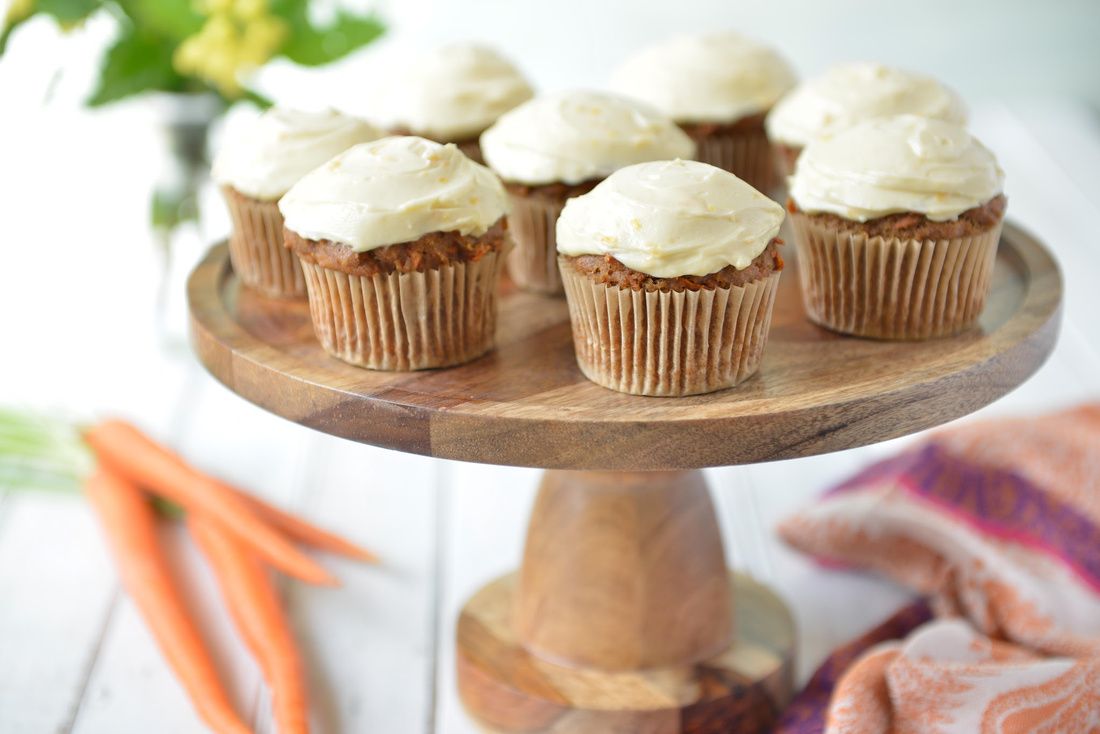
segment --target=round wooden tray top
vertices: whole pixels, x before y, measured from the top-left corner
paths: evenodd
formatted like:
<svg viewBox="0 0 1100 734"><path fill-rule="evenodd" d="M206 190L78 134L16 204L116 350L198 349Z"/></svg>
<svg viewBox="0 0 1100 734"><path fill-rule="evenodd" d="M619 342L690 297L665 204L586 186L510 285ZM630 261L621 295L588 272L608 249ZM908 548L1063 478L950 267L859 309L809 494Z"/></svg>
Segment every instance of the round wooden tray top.
<svg viewBox="0 0 1100 734"><path fill-rule="evenodd" d="M1056 263L1041 243L1018 227L1006 223L995 268L993 290L978 327L956 337L922 342L880 342L839 336L813 325L805 317L798 289L797 258L788 256L761 372L735 389L687 398L645 398L616 393L585 380L575 363L565 300L522 293L503 283L496 351L474 362L449 369L404 373L377 372L353 367L327 355L315 341L306 302L270 300L238 285L223 245L214 247L191 276L188 287L194 346L203 364L228 387L259 406L300 424L361 442L448 459L547 468L630 470L695 468L793 458L860 446L935 426L978 409L1018 386L1041 365L1055 344L1062 299L1062 280Z"/></svg>

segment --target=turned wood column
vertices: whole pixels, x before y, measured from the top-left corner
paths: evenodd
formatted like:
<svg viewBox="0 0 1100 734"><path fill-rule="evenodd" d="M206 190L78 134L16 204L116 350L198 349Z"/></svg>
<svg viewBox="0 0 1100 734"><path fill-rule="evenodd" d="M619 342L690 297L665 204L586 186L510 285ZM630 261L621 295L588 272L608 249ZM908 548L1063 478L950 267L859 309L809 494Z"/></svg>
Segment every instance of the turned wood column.
<svg viewBox="0 0 1100 734"><path fill-rule="evenodd" d="M613 671L687 665L706 659L730 646L733 635L731 584L715 512L701 472L596 472L550 471L545 474L531 519L515 602L514 621L518 638L533 655L561 664Z"/></svg>

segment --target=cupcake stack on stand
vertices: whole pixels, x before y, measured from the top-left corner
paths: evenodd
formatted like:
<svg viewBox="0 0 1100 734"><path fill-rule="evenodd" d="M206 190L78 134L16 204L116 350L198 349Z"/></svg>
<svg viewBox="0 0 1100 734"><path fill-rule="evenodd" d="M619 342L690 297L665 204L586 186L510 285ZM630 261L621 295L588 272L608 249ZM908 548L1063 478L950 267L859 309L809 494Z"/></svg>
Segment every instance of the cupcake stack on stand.
<svg viewBox="0 0 1100 734"><path fill-rule="evenodd" d="M830 138L811 141L799 156L790 184L790 201L807 314L817 323L842 334L887 339L923 339L954 334L975 325L989 293L1006 204L1003 192L1003 174L993 155L962 127L952 123L909 115L868 120Z"/></svg>
<svg viewBox="0 0 1100 734"><path fill-rule="evenodd" d="M479 140L494 174L455 146L413 136L350 142L288 183L284 193L249 194L281 213L284 251L300 266L310 301L271 298L235 250L251 225L242 219L228 249L214 248L188 283L195 349L206 366L230 388L276 414L351 440L444 458L546 468L520 569L477 590L460 614L456 636L459 693L471 714L491 732L698 731L767 732L792 694L795 634L789 611L765 586L728 570L721 534L700 467L790 458L849 448L931 427L981 407L1029 377L1054 346L1062 295L1058 267L1040 242L1005 224L1002 177L994 158L955 121L879 115L801 144L789 203L796 230L796 278L784 277L779 234L785 211L738 176L690 157L720 144L759 146L763 115L792 79L763 51L718 58L710 40L673 43L670 59L749 58L744 74L709 76L718 89L733 78L735 91L758 90L754 104L697 127L683 116L680 125L645 103L606 93L574 92L537 97L501 115ZM530 290L498 289L498 277L514 236L524 259L512 263L512 277ZM532 292L554 292L564 280L566 301ZM707 96L707 78L690 95Z"/></svg>
<svg viewBox="0 0 1100 734"><path fill-rule="evenodd" d="M587 195L568 201L558 223L557 252L570 310L577 361L582 372L594 382L627 393L658 396L682 396L716 391L738 384L756 372L763 355L783 261L777 250L777 236L784 217L784 209L727 171L699 162L678 160L634 165L615 172Z"/></svg>
<svg viewBox="0 0 1100 734"><path fill-rule="evenodd" d="M539 96L504 115L481 136L481 147L487 163L504 181L512 200L511 229L517 245L508 262L509 275L521 287L538 293L559 294L563 291L556 258L556 222L568 198L586 193L619 168L641 162L695 157L695 144L671 120L642 102L603 92L573 91Z"/></svg>
<svg viewBox="0 0 1100 734"><path fill-rule="evenodd" d="M812 140L827 139L848 128L871 119L909 114L965 125L967 120L966 108L960 97L952 90L930 77L874 62L856 62L836 65L823 74L804 81L780 100L768 115L765 122L768 138L775 149L779 170L784 177L793 173L796 161L803 148Z"/></svg>
<svg viewBox="0 0 1100 734"><path fill-rule="evenodd" d="M213 163L212 176L221 187L231 216L230 252L235 270L246 284L271 297L299 297L305 294L305 282L297 259L284 247L282 218L277 202L300 178L351 146L379 138L383 133L369 123L332 110L315 113L276 108L267 111L256 120L230 130Z"/></svg>
<svg viewBox="0 0 1100 734"><path fill-rule="evenodd" d="M387 97L388 114L393 120L392 133L416 135L442 143L455 143L464 154L479 163L483 161L479 143L479 136L503 114L533 97L531 86L514 64L489 46L472 43L453 43L435 48L412 59L396 73Z"/></svg>
<svg viewBox="0 0 1100 734"><path fill-rule="evenodd" d="M504 217L508 204L501 182L484 167L470 160L453 144L444 145L413 136L385 138L348 149L298 181L278 204L285 218L285 245L298 257L306 279L313 322L321 344L330 354L353 364L374 369L409 370L443 367L472 360L491 349L495 332L497 283L508 244Z"/></svg>
<svg viewBox="0 0 1100 734"><path fill-rule="evenodd" d="M622 63L613 73L611 85L616 91L649 103L679 124L698 146L697 158L734 174L759 191L768 193L776 182L775 169L765 127L765 117L780 97L795 85L796 77L789 64L776 50L765 44L732 32L678 36L644 49Z"/></svg>

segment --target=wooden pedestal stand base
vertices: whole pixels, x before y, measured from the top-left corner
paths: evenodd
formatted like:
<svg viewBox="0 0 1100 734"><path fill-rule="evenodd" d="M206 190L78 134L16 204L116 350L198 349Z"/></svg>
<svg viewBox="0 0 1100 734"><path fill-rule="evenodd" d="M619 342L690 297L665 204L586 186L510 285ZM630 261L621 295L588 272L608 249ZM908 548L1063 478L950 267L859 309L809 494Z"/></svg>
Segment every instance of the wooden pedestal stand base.
<svg viewBox="0 0 1100 734"><path fill-rule="evenodd" d="M489 732L586 734L611 732L749 734L769 731L792 692L794 626L784 604L762 585L727 570L719 528L701 472L614 473L550 471L545 476L530 524L521 572L496 580L475 594L460 614L457 633L458 690L467 709Z"/></svg>

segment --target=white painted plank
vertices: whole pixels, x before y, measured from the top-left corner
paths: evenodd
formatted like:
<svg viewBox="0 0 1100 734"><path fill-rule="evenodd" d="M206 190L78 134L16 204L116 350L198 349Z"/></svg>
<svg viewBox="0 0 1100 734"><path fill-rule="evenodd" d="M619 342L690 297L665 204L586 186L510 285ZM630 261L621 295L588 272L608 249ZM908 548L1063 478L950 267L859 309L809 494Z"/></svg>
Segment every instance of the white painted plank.
<svg viewBox="0 0 1100 734"><path fill-rule="evenodd" d="M10 734L34 734L64 730L72 718L114 594L113 573L96 519L81 497L19 494L8 497L0 508L0 614L0 731Z"/></svg>
<svg viewBox="0 0 1100 734"><path fill-rule="evenodd" d="M116 576L95 516L80 495L69 496L12 492L0 504L0 612L0 732L64 731L74 718L116 596ZM166 429L171 423L181 386L186 382L187 367L161 359L150 359L145 362L161 376L157 386L138 385L115 404L114 413L130 416L143 415L145 424ZM25 405L50 399L51 392L41 381L24 384L20 393L7 384L7 404ZM94 416L103 396L91 390L74 414ZM92 380L99 371L91 365L82 378Z"/></svg>
<svg viewBox="0 0 1100 734"><path fill-rule="evenodd" d="M1100 240L1100 202L1083 192L1050 155L1040 140L1059 136L1055 129L1034 134L1007 106L997 104L980 107L974 114L973 126L976 133L996 154L1006 174L1006 191L1009 198L1008 216L1033 231L1049 246L1059 260L1066 286L1065 307L1065 328L1067 332L1078 332L1094 355L1092 361L1100 363L1100 326L1094 316L1100 311L1100 290L1095 287L1100 278L1100 250L1094 244Z"/></svg>
<svg viewBox="0 0 1100 734"><path fill-rule="evenodd" d="M194 710L147 631L128 597L121 595L116 614L111 618L73 730L82 734L159 730L187 732L201 730ZM195 394L184 396L187 412L179 422L180 430L172 434L155 434L154 438L162 440L211 472L238 482L278 501L290 495L298 466L304 459L301 442L293 440L296 432L306 430L275 419L236 397L204 376ZM180 525L168 527L162 535L176 574L221 669L235 707L246 721L253 718L259 694L260 676L238 637L217 594L213 578Z"/></svg>
<svg viewBox="0 0 1100 734"><path fill-rule="evenodd" d="M516 569L520 560L527 521L541 474L540 470L447 462L446 473L440 496L445 523L442 541L442 588L439 621L437 731L443 734L480 734L478 730L462 709L455 686L454 628L460 608L476 590L498 576Z"/></svg>
<svg viewBox="0 0 1100 734"><path fill-rule="evenodd" d="M384 563L379 568L344 560L326 562L343 580L342 588L321 590L295 585L288 592L288 605L310 669L314 707L321 732L391 732L395 734L418 734L429 731L433 710L436 607L435 589L437 525L436 506L439 463L423 457L394 452L322 436L319 449L311 455L311 479L299 508L309 518L381 554Z"/></svg>
<svg viewBox="0 0 1100 734"><path fill-rule="evenodd" d="M83 734L155 732L167 734L188 734L205 731L184 690L175 680L135 606L125 594L120 594L108 627L72 731ZM174 573L188 606L210 649L236 709L248 711L255 703L258 674L241 649L214 592L214 581L180 524L165 524L160 535L161 544L171 561Z"/></svg>
<svg viewBox="0 0 1100 734"><path fill-rule="evenodd" d="M24 245L10 248L0 272L0 305L7 344L0 393L0 404L63 409L81 419L109 412L136 419L157 432L168 431L189 366L164 357L159 351L152 304L159 272L145 217L150 185L162 161L155 126L122 108L91 116L68 107L38 107L35 103L10 107L0 148L7 175L0 184L0 198L20 204L3 210L7 240ZM0 528L0 656L3 680L0 687L0 731L63 731L77 706L114 594L115 578L94 518L80 500L27 495L9 499ZM47 279L41 278L43 237L65 253L65 267L52 268ZM41 162L64 159L72 163L60 178ZM102 187L104 170L114 173L111 187ZM124 148L130 153L120 159L116 151ZM71 134L78 121L83 134Z"/></svg>
<svg viewBox="0 0 1100 734"><path fill-rule="evenodd" d="M1094 203L1100 203L1100 116L1094 108L1081 101L1057 98L1005 100L1003 105L1013 115L1050 160L1063 170L1071 185ZM1089 221L1093 227L1100 226L1094 221Z"/></svg>
<svg viewBox="0 0 1100 734"><path fill-rule="evenodd" d="M345 582L340 589L317 589L293 582L284 584L284 594L309 670L314 715L320 731L425 732L431 713L434 642L435 484L437 469L433 461L329 438L263 413L209 380L177 447L204 467L383 554L382 568L326 557L323 562ZM126 599L105 640L76 732L147 731L166 718L186 732L199 725L188 702ZM259 732L275 731L270 716L270 695L228 620L206 568L188 541L178 536L172 549L204 629L226 674L237 707Z"/></svg>
<svg viewBox="0 0 1100 734"><path fill-rule="evenodd" d="M825 571L781 544L773 531L778 522L812 500L824 488L851 474L869 460L866 450L853 450L797 460L711 470L707 472L715 497L732 566L763 581L788 602L798 630L799 647L796 659L798 680L802 682L836 645L858 634L891 612L908 597L906 593L880 581L860 574Z"/></svg>

